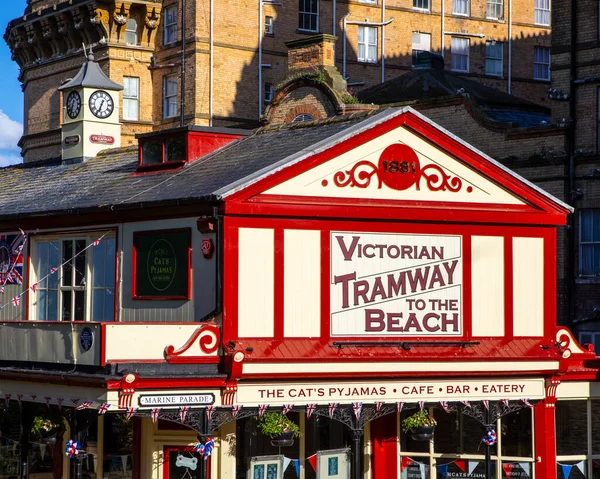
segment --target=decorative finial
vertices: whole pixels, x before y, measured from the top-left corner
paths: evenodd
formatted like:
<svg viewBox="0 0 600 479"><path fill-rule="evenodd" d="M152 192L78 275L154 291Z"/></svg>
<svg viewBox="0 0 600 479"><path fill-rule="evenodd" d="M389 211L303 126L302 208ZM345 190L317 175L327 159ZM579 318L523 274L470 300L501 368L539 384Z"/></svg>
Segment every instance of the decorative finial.
<svg viewBox="0 0 600 479"><path fill-rule="evenodd" d="M90 45L89 50L88 61L94 61L94 57L92 49L92 45Z"/></svg>

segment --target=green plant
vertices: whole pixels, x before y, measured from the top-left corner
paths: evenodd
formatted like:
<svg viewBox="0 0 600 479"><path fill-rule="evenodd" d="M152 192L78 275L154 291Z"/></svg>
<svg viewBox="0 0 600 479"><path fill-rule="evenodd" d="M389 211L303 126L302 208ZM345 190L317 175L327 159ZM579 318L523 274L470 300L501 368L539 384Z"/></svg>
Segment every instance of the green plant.
<svg viewBox="0 0 600 479"><path fill-rule="evenodd" d="M401 424L403 432L406 432L410 430L426 426L433 426L437 425L436 420L431 416L427 410L421 410L404 419Z"/></svg>
<svg viewBox="0 0 600 479"><path fill-rule="evenodd" d="M269 413L265 413L262 417L258 419L258 429L261 434L274 438L278 437L287 432L292 432L294 437L300 437L300 429L298 425L283 415L273 412Z"/></svg>
<svg viewBox="0 0 600 479"><path fill-rule="evenodd" d="M326 80L326 72L324 68L311 65L310 67L299 71L294 72L293 74L285 78L282 82L277 85L277 90L279 90L286 84L292 81L300 79L306 79L311 80L315 83L320 84L324 83Z"/></svg>
<svg viewBox="0 0 600 479"><path fill-rule="evenodd" d="M350 93L345 93L343 94L342 95L342 102L345 104L356 104L360 103L360 100L355 96Z"/></svg>

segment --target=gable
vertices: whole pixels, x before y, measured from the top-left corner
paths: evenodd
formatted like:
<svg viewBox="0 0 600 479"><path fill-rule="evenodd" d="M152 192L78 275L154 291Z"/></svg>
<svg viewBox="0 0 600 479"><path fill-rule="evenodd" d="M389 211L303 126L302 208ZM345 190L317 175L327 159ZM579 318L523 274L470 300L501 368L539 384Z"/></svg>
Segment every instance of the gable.
<svg viewBox="0 0 600 479"><path fill-rule="evenodd" d="M456 159L438 146L422 138L403 125L318 165L299 175L264 191L263 195L284 195L306 197L318 197L366 200L447 202L513 205L526 205L523 199L492 181L469 165Z"/></svg>

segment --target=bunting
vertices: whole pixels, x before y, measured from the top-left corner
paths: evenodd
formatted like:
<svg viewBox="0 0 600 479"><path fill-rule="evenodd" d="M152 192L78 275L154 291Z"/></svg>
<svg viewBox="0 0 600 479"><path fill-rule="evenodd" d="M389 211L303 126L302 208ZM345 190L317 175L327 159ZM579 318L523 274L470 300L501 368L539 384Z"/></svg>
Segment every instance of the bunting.
<svg viewBox="0 0 600 479"><path fill-rule="evenodd" d="M402 411L404 404L404 402L397 402L396 406L397 406L396 408L398 413L400 413Z"/></svg>
<svg viewBox="0 0 600 479"><path fill-rule="evenodd" d="M329 415L330 419L333 419L333 416L336 408L338 407L339 403L335 402L331 402L333 403L329 403L328 409L329 411Z"/></svg>
<svg viewBox="0 0 600 479"><path fill-rule="evenodd" d="M409 457L405 456L401 458L400 468L400 472L402 472L408 467L414 463L414 461Z"/></svg>
<svg viewBox="0 0 600 479"><path fill-rule="evenodd" d="M186 417L189 410L190 409L189 406L180 406L179 410L181 423L184 424L185 422Z"/></svg>
<svg viewBox="0 0 600 479"><path fill-rule="evenodd" d="M384 403L383 401L378 401L374 404L376 404L376 412L380 412L382 407Z"/></svg>
<svg viewBox="0 0 600 479"><path fill-rule="evenodd" d="M64 401L64 398L59 398L61 397L57 398L57 403L59 410L62 410L62 405Z"/></svg>
<svg viewBox="0 0 600 479"><path fill-rule="evenodd" d="M98 414L101 415L107 414L106 413L111 406L109 403L102 403L99 408L98 410Z"/></svg>
<svg viewBox="0 0 600 479"><path fill-rule="evenodd" d="M425 405L424 401L419 401L418 404L421 411L425 410L424 409L424 403Z"/></svg>
<svg viewBox="0 0 600 479"><path fill-rule="evenodd" d="M208 405L206 409L208 422L209 421L211 421L215 408L216 407L212 405Z"/></svg>
<svg viewBox="0 0 600 479"><path fill-rule="evenodd" d="M45 402L48 408L50 408L50 402L52 398L47 396L45 398L44 396Z"/></svg>
<svg viewBox="0 0 600 479"><path fill-rule="evenodd" d="M306 418L309 419L311 419L310 418L317 407L317 404L315 403L311 403L306 406Z"/></svg>
<svg viewBox="0 0 600 479"><path fill-rule="evenodd" d="M268 404L263 404L258 406L258 412L259 418L262 418L264 415L269 406Z"/></svg>
<svg viewBox="0 0 600 479"><path fill-rule="evenodd" d="M482 402L486 410L489 410L489 400L482 400Z"/></svg>
<svg viewBox="0 0 600 479"><path fill-rule="evenodd" d="M527 398L523 398L522 401L526 406L530 407L534 407L533 404L531 404L529 399Z"/></svg>
<svg viewBox="0 0 600 479"><path fill-rule="evenodd" d="M23 394L18 394L17 397L18 403L20 408L21 406L22 408L22 404Z"/></svg>
<svg viewBox="0 0 600 479"><path fill-rule="evenodd" d="M360 420L361 410L362 412L363 403L361 402L353 402L352 405L353 411L357 421Z"/></svg>
<svg viewBox="0 0 600 479"><path fill-rule="evenodd" d="M312 467L315 472L317 467L316 464L317 454L313 454L313 455L307 458L307 459L309 463Z"/></svg>
<svg viewBox="0 0 600 479"><path fill-rule="evenodd" d="M282 415L286 415L293 409L294 405L292 404L284 404L282 408Z"/></svg>
<svg viewBox="0 0 600 479"><path fill-rule="evenodd" d="M74 409L79 410L87 409L91 407L93 403L92 401L85 401Z"/></svg>
<svg viewBox="0 0 600 479"><path fill-rule="evenodd" d="M9 408L10 400L11 400L11 396L10 394L6 394L5 397L5 408Z"/></svg>
<svg viewBox="0 0 600 479"><path fill-rule="evenodd" d="M509 407L509 399L507 398L505 399L501 399L502 404L507 407Z"/></svg>
<svg viewBox="0 0 600 479"><path fill-rule="evenodd" d="M470 409L472 407L469 401L460 401L464 406Z"/></svg>
<svg viewBox="0 0 600 479"><path fill-rule="evenodd" d="M156 424L158 420L159 414L161 410L161 408L152 408L151 411L151 418L153 423Z"/></svg>
<svg viewBox="0 0 600 479"><path fill-rule="evenodd" d="M140 407L128 407L127 406L125 415L126 421L129 421L137 412L139 408Z"/></svg>
<svg viewBox="0 0 600 479"><path fill-rule="evenodd" d="M233 406L232 407L232 415L235 419L236 418L242 406L240 405L235 405Z"/></svg>
<svg viewBox="0 0 600 479"><path fill-rule="evenodd" d="M440 404L442 408L443 408L446 413L450 413L452 410L449 406L448 401L440 401Z"/></svg>

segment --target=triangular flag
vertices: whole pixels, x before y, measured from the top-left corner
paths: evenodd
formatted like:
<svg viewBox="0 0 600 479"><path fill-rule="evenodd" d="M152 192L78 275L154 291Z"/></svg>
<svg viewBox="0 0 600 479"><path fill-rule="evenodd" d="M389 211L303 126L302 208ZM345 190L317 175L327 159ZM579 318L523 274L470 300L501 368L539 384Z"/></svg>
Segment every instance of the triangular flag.
<svg viewBox="0 0 600 479"><path fill-rule="evenodd" d="M560 464L562 468L563 472L564 479L569 479L570 474L573 466L571 465L564 464Z"/></svg>
<svg viewBox="0 0 600 479"><path fill-rule="evenodd" d="M415 462L409 457L405 456L401 458L400 468L400 472L402 472L409 466Z"/></svg>
<svg viewBox="0 0 600 479"><path fill-rule="evenodd" d="M289 466L291 462L291 459L287 457L284 457L283 471L285 472Z"/></svg>
<svg viewBox="0 0 600 479"><path fill-rule="evenodd" d="M268 404L260 404L258 408L258 412L259 418L262 418L264 414L269 406Z"/></svg>
<svg viewBox="0 0 600 479"><path fill-rule="evenodd" d="M126 470L127 472L127 455L122 455L121 457L122 467L123 467L122 471L125 473Z"/></svg>
<svg viewBox="0 0 600 479"><path fill-rule="evenodd" d="M330 419L333 419L334 412L337 407L339 404L340 403L332 402L334 403L329 403L328 410L329 408L329 415Z"/></svg>
<svg viewBox="0 0 600 479"><path fill-rule="evenodd" d="M293 461L295 466L296 474L297 477L301 476L300 475L300 463L299 459L294 459Z"/></svg>
<svg viewBox="0 0 600 479"><path fill-rule="evenodd" d="M293 409L294 405L292 404L284 404L282 408L282 412L281 415L286 415Z"/></svg>
<svg viewBox="0 0 600 479"><path fill-rule="evenodd" d="M98 414L101 415L107 414L106 413L111 406L109 403L102 403L99 408L98 410Z"/></svg>
<svg viewBox="0 0 600 479"><path fill-rule="evenodd" d="M454 461L455 465L462 471L465 472L466 468L466 465L464 460L457 459L459 460Z"/></svg>
<svg viewBox="0 0 600 479"><path fill-rule="evenodd" d="M47 407L50 408L50 403L51 397L44 397Z"/></svg>
<svg viewBox="0 0 600 479"><path fill-rule="evenodd" d="M529 468L531 467L530 463L524 462L520 462L519 465L525 474L530 477L531 474L530 473L531 469Z"/></svg>
<svg viewBox="0 0 600 479"><path fill-rule="evenodd" d="M306 406L306 418L309 419L310 419L311 416L316 409L317 408L317 404L315 403L311 403Z"/></svg>
<svg viewBox="0 0 600 479"><path fill-rule="evenodd" d="M157 423L159 414L161 410L161 408L152 408L151 411L151 417L154 424L156 424Z"/></svg>
<svg viewBox="0 0 600 479"><path fill-rule="evenodd" d="M137 412L139 408L140 407L126 407L126 413L125 415L126 421L129 421Z"/></svg>
<svg viewBox="0 0 600 479"><path fill-rule="evenodd" d="M314 454L306 459L308 460L308 461L312 467L315 472L316 472L316 464L317 456L318 455Z"/></svg>
<svg viewBox="0 0 600 479"><path fill-rule="evenodd" d="M240 405L235 405L233 406L232 407L232 415L235 419L236 418L242 406Z"/></svg>
<svg viewBox="0 0 600 479"><path fill-rule="evenodd" d="M503 463L502 466L504 472L507 478L510 479L512 474L513 466L514 468L514 463Z"/></svg>
<svg viewBox="0 0 600 479"><path fill-rule="evenodd" d="M451 410L449 406L448 401L440 401L440 404L441 406L444 410L447 413L451 412Z"/></svg>
<svg viewBox="0 0 600 479"><path fill-rule="evenodd" d="M17 397L18 403L20 408L22 405L23 394L18 394Z"/></svg>
<svg viewBox="0 0 600 479"><path fill-rule="evenodd" d="M180 414L180 419L182 424L186 423L185 422L186 417L189 410L189 406L180 406L179 410Z"/></svg>
<svg viewBox="0 0 600 479"><path fill-rule="evenodd" d="M213 413L214 413L215 407L216 406L211 405L209 407L208 405L206 409L207 415L208 422L209 421L211 421Z"/></svg>
<svg viewBox="0 0 600 479"><path fill-rule="evenodd" d="M442 479L446 479L447 478L448 470L448 464L444 464L436 466L436 468L440 474L441 475Z"/></svg>
<svg viewBox="0 0 600 479"><path fill-rule="evenodd" d="M404 405L404 402L397 402L397 411L399 414L402 410Z"/></svg>
<svg viewBox="0 0 600 479"><path fill-rule="evenodd" d="M11 397L10 393L9 395L8 393L6 396L5 394L5 407L8 408L10 403Z"/></svg>
<svg viewBox="0 0 600 479"><path fill-rule="evenodd" d="M11 303L16 307L18 307L20 303L20 296L16 296L11 299Z"/></svg>
<svg viewBox="0 0 600 479"><path fill-rule="evenodd" d="M464 406L470 409L472 407L469 401L460 401Z"/></svg>
<svg viewBox="0 0 600 479"><path fill-rule="evenodd" d="M528 398L524 398L522 399L521 399L524 404L529 407L533 407L533 403L532 405Z"/></svg>
<svg viewBox="0 0 600 479"><path fill-rule="evenodd" d="M93 246L98 246L100 243L101 238L100 240L100 238L93 241Z"/></svg>
<svg viewBox="0 0 600 479"><path fill-rule="evenodd" d="M37 283L35 283L31 285L31 291L34 293L36 293L37 285Z"/></svg>
<svg viewBox="0 0 600 479"><path fill-rule="evenodd" d="M419 401L418 404L421 411L423 411L424 407L424 401Z"/></svg>
<svg viewBox="0 0 600 479"><path fill-rule="evenodd" d="M47 444L43 443L39 443L40 451L41 453L42 461L44 460L46 451Z"/></svg>
<svg viewBox="0 0 600 479"><path fill-rule="evenodd" d="M421 479L426 479L427 475L427 465L424 463L419 463L419 467L421 476Z"/></svg>
<svg viewBox="0 0 600 479"><path fill-rule="evenodd" d="M489 410L489 400L483 400L482 402L486 410Z"/></svg>
<svg viewBox="0 0 600 479"><path fill-rule="evenodd" d="M505 398L506 399L501 399L502 404L507 407L509 406L509 399Z"/></svg>
<svg viewBox="0 0 600 479"><path fill-rule="evenodd" d="M357 421L361 418L360 417L362 409L362 402L353 402L352 405L353 411Z"/></svg>
<svg viewBox="0 0 600 479"><path fill-rule="evenodd" d="M385 403L382 401L377 401L376 404L376 411L379 412L381 411L382 405Z"/></svg>
<svg viewBox="0 0 600 479"><path fill-rule="evenodd" d="M586 475L586 473L584 471L584 461L581 461L574 465L580 470L580 471L585 477Z"/></svg>

